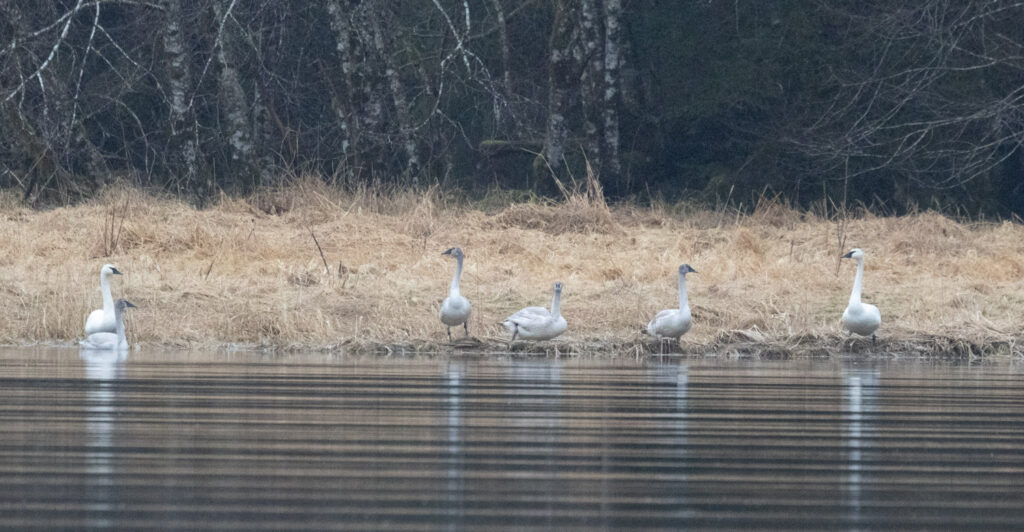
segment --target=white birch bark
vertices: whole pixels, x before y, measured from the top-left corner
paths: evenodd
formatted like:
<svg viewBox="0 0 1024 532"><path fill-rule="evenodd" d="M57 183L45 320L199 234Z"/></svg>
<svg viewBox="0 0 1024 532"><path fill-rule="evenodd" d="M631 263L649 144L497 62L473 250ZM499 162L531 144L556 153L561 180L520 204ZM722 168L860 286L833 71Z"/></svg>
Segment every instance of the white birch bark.
<svg viewBox="0 0 1024 532"><path fill-rule="evenodd" d="M622 12L621 0L605 0L604 96L604 128L603 173L617 178L621 172L621 167L619 155L619 144L620 140L618 111L620 88L620 55L621 29L620 25Z"/></svg>

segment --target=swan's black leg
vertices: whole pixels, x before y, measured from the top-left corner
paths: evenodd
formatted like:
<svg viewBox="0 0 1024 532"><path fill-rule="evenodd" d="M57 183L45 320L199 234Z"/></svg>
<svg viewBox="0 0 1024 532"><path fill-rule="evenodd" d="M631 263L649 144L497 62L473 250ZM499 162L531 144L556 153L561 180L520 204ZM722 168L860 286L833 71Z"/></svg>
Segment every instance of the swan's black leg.
<svg viewBox="0 0 1024 532"><path fill-rule="evenodd" d="M447 335L450 343L452 340L452 338L450 330L450 326L448 326L447 329Z"/></svg>
<svg viewBox="0 0 1024 532"><path fill-rule="evenodd" d="M466 321L465 323L464 321L464 326L465 336L468 337L468 321Z"/></svg>
<svg viewBox="0 0 1024 532"><path fill-rule="evenodd" d="M515 326L514 329L512 337L509 343L514 342L514 341L518 333L518 329L519 327L518 323L513 322L514 326Z"/></svg>
<svg viewBox="0 0 1024 532"><path fill-rule="evenodd" d="M873 349L876 345L876 336L873 332L872 337L872 343Z"/></svg>

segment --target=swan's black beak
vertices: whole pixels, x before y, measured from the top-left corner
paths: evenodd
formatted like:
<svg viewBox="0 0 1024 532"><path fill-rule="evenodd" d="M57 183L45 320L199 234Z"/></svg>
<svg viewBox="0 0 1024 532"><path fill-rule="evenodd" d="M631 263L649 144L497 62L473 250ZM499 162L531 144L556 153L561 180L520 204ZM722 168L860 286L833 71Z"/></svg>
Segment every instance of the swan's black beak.
<svg viewBox="0 0 1024 532"><path fill-rule="evenodd" d="M121 275L121 272L119 271L115 268L111 267L111 270L112 274Z"/></svg>
<svg viewBox="0 0 1024 532"><path fill-rule="evenodd" d="M853 252L854 251L852 251L840 257L843 258L852 258Z"/></svg>
<svg viewBox="0 0 1024 532"><path fill-rule="evenodd" d="M449 249L442 253L442 255L450 255L454 252L455 248L449 248Z"/></svg>
<svg viewBox="0 0 1024 532"><path fill-rule="evenodd" d="M138 307L129 301L125 300L125 307L128 308L138 308Z"/></svg>

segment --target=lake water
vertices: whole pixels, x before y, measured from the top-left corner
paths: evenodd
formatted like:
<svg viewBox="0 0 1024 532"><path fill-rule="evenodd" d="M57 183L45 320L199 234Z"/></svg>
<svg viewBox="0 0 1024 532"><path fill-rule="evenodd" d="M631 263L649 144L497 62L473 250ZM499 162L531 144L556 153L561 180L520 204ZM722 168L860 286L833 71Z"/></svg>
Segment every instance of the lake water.
<svg viewBox="0 0 1024 532"><path fill-rule="evenodd" d="M389 358L238 353L136 352L124 357L82 355L73 349L0 350L0 528L9 529L353 530L600 529L969 529L986 530L1024 528L1024 362L1004 359L979 363L877 360L736 361L718 358L626 360L488 358L476 356Z"/></svg>

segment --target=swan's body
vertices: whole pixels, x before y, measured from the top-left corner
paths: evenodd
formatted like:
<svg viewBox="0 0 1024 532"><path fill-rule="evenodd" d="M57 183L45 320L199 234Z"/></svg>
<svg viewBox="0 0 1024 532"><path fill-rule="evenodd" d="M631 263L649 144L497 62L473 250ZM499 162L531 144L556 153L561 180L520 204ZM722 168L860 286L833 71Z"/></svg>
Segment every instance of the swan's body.
<svg viewBox="0 0 1024 532"><path fill-rule="evenodd" d="M116 325L114 333L108 332L99 332L91 334L84 340L79 343L83 349L116 351L128 349L128 345L125 332L125 327L123 319L123 312L125 308L135 308L135 305L128 301L123 299L118 299L114 305L115 321Z"/></svg>
<svg viewBox="0 0 1024 532"><path fill-rule="evenodd" d="M110 290L110 275L122 275L117 269L109 264L102 266L100 278L101 290L103 301L103 308L92 311L88 317L85 326L85 331L87 335L101 332L116 333L116 323L113 299Z"/></svg>
<svg viewBox="0 0 1024 532"><path fill-rule="evenodd" d="M864 263L864 253L859 249L854 249L841 258L854 258L857 262L857 272L849 302L842 316L841 322L844 328L850 332L864 336L871 336L873 343L875 340L875 332L881 324L880 310L874 305L862 303L861 299Z"/></svg>
<svg viewBox="0 0 1024 532"><path fill-rule="evenodd" d="M560 299L563 286L560 281L554 285L554 294L550 311L542 307L528 307L520 310L510 316L502 323L512 334L511 342L518 338L529 340L547 340L557 337L567 329L567 323L560 313Z"/></svg>
<svg viewBox="0 0 1024 532"><path fill-rule="evenodd" d="M679 338L691 329L691 313L688 303L685 274L690 273L698 273L687 264L679 266L678 292L679 300L679 309L663 309L648 323L647 332L660 340L666 338Z"/></svg>
<svg viewBox="0 0 1024 532"><path fill-rule="evenodd" d="M451 282L449 296L443 300L440 311L440 321L446 325L449 341L451 341L450 327L454 326L463 325L467 337L468 335L468 322L471 311L471 304L465 297L460 294L460 279L463 267L463 253L460 248L455 247L445 251L442 255L452 255L456 260L457 266Z"/></svg>

